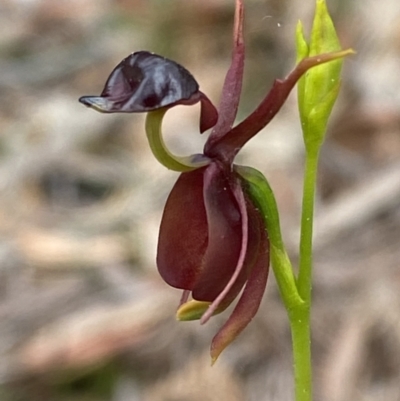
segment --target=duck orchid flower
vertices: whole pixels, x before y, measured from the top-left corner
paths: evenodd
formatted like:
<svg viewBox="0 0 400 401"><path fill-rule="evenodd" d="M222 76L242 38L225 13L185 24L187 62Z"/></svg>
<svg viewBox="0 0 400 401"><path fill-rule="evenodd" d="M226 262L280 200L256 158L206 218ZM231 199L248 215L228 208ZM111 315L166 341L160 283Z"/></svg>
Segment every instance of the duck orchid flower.
<svg viewBox="0 0 400 401"><path fill-rule="evenodd" d="M206 96L199 90L199 86L191 74L183 67L173 61L146 51L134 53L123 60L111 73L100 96L83 96L79 101L98 111L107 113L122 112L147 112L146 131L154 155L166 167L181 173L167 200L161 223L158 243L157 264L161 276L170 286L184 290L177 316L179 320L190 320L199 319L204 324L214 315L223 311L240 295L239 299L231 315L212 340L211 347L211 356L214 363L220 354L243 330L256 314L262 299L267 282L269 266L269 240L264 221L248 188L246 174L241 174L244 168L233 164L235 156L246 143L266 126L277 113L300 77L312 67L343 56L342 52L330 53L304 58L285 79L275 81L270 91L255 110L243 121L234 126L242 87L245 53L243 35L243 21L244 13L242 0L236 0L232 61L224 82L220 104L217 110ZM201 102L200 132L212 128L202 153L185 157L174 156L166 147L162 139L161 128L163 116L168 109L179 104L190 105Z"/></svg>

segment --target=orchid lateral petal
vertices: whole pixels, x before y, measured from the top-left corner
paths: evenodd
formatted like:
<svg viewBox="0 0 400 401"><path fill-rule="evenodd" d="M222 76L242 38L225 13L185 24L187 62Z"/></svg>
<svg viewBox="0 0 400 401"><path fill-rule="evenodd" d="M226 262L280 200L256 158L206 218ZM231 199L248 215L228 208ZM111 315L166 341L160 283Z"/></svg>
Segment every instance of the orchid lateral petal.
<svg viewBox="0 0 400 401"><path fill-rule="evenodd" d="M160 275L169 285L186 290L192 289L200 273L203 257L207 247L208 237L207 217L203 199L203 188L204 168L181 174L173 188L167 200L161 222L158 242L157 257L157 264Z"/></svg>
<svg viewBox="0 0 400 401"><path fill-rule="evenodd" d="M254 212L254 208L250 205L249 200L245 199L241 183L237 182L236 188L233 188L233 192L240 206L242 218L242 229L243 231L241 252L234 272L224 289L213 302L204 302L192 300L181 305L177 312L177 319L183 321L200 319L201 324L206 323L211 317L224 311L233 301L242 289L248 276L248 272L250 272L254 265L258 255L260 242L262 238L259 221L259 216ZM239 274L243 272L244 270L245 274Z"/></svg>
<svg viewBox="0 0 400 401"><path fill-rule="evenodd" d="M245 49L243 34L244 8L242 0L236 0L234 28L233 47L232 59L230 67L226 75L219 106L219 118L210 135L205 146L205 153L214 142L219 140L225 133L229 131L233 124L237 114L242 86L243 75L244 67Z"/></svg>
<svg viewBox="0 0 400 401"><path fill-rule="evenodd" d="M237 201L240 208L242 219L242 245L239 257L234 271L229 281L201 318L201 324L205 323L213 316L225 310L234 300L242 289L248 277L250 272L253 268L259 251L259 246L262 238L260 228L259 215L255 213L253 205L242 189L242 179L238 177L236 185L232 187L232 191Z"/></svg>
<svg viewBox="0 0 400 401"><path fill-rule="evenodd" d="M192 290L192 296L194 300L212 302L225 287L233 273L238 262L242 241L242 235L241 214L231 188L232 182L232 176L230 172L225 170L223 165L213 161L204 171L204 177L203 200L205 207L207 218L208 242L206 251L202 262L201 271Z"/></svg>
<svg viewBox="0 0 400 401"><path fill-rule="evenodd" d="M311 68L327 62L339 59L354 53L351 49L343 51L328 53L306 58L299 62L292 72L284 80L275 80L272 88L264 99L252 114L240 123L214 144L204 153L209 157L220 157L226 162L231 162L235 156L244 145L248 141L270 122L280 109L286 100L291 91L301 76Z"/></svg>
<svg viewBox="0 0 400 401"><path fill-rule="evenodd" d="M176 104L194 104L200 100L199 85L193 77L185 68L171 60L146 51L139 51L128 56L117 65L110 75L100 96L84 96L79 99L80 102L101 112L108 113L121 112L125 113L136 112L144 112L172 106Z"/></svg>
<svg viewBox="0 0 400 401"><path fill-rule="evenodd" d="M242 294L230 317L214 337L212 341L210 352L213 365L223 350L242 332L254 317L258 310L264 294L268 277L269 267L269 243L265 229L259 214L257 220L259 223L259 227L262 233L262 237L257 260L251 272ZM254 209L255 214L259 212Z"/></svg>
<svg viewBox="0 0 400 401"><path fill-rule="evenodd" d="M220 305L225 299L233 287L236 282L238 282L238 278L243 269L248 249L249 231L248 223L249 225L246 203L241 185L238 178L237 178L232 186L232 191L238 205L240 213L242 229L240 254L237 261L235 269L224 289L219 293L201 319L201 324L205 323L213 316ZM242 285L239 286L233 295L233 299L229 300L227 306L231 303L241 289Z"/></svg>

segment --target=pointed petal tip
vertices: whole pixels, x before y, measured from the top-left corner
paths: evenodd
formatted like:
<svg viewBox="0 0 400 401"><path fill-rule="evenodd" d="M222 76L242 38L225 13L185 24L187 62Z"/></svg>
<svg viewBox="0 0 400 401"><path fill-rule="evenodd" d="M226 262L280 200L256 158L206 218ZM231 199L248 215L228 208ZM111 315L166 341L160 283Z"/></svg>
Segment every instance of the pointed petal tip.
<svg viewBox="0 0 400 401"><path fill-rule="evenodd" d="M235 11L234 32L234 46L238 46L243 44L244 42L243 32L244 16L244 9L243 0L236 0Z"/></svg>
<svg viewBox="0 0 400 401"><path fill-rule="evenodd" d="M234 25L233 30L233 47L231 64L225 77L220 103L218 107L219 118L213 129L211 134L206 142L204 150L206 154L211 151L212 147L216 143L229 132L233 125L236 117L239 105L243 78L244 69L245 49L243 33L244 13L244 9L243 0L236 0Z"/></svg>
<svg viewBox="0 0 400 401"><path fill-rule="evenodd" d="M211 367L213 367L216 362L218 358L218 356L212 356L211 354Z"/></svg>
<svg viewBox="0 0 400 401"><path fill-rule="evenodd" d="M105 98L97 96L81 96L78 101L84 105L97 111L102 112L104 113L109 112L109 102Z"/></svg>

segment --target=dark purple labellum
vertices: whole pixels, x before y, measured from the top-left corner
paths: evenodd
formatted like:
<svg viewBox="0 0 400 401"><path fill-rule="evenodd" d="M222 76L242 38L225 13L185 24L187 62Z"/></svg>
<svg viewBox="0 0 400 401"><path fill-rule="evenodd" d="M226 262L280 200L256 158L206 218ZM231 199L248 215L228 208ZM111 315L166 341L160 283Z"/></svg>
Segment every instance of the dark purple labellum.
<svg viewBox="0 0 400 401"><path fill-rule="evenodd" d="M150 111L176 104L194 104L200 100L199 85L190 73L183 67L173 61L146 51L141 51L132 54L120 62L110 75L100 96L84 96L79 99L81 103L106 113L121 112L143 112Z"/></svg>

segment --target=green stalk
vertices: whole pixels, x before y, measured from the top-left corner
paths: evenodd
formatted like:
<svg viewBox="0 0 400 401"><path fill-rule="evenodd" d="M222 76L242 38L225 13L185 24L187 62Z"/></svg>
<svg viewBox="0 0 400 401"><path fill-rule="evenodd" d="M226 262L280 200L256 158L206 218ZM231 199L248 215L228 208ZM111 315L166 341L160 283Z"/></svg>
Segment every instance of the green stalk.
<svg viewBox="0 0 400 401"><path fill-rule="evenodd" d="M296 401L312 401L312 377L311 356L310 321L310 305L303 305L289 312L289 316L292 339L292 346L295 382L295 397Z"/></svg>
<svg viewBox="0 0 400 401"><path fill-rule="evenodd" d="M296 401L312 401L312 382L311 349L310 318L311 306L312 274L312 248L314 205L319 151L319 147L315 147L315 149L306 153L303 187L303 196L301 222L300 251L299 273L297 280L297 286L300 297L304 300L304 304L289 311L289 315L292 339L295 377L295 387Z"/></svg>
<svg viewBox="0 0 400 401"><path fill-rule="evenodd" d="M311 250L313 205L316 174L317 157L315 158L307 158L304 184L305 188L304 195L305 200L302 219L305 223L302 227L302 239L308 245L303 247L302 259L308 262L307 268L302 270L305 282L310 284L308 288L309 295L303 298L299 292L298 281L294 276L292 266L284 245L281 234L278 210L273 192L264 176L253 168L241 166L235 166L235 170L245 179L246 184L245 189L262 214L269 235L271 262L280 293L289 317L293 348L293 358L295 378L295 389L296 401L312 401L311 349L310 345L310 310L311 276Z"/></svg>
<svg viewBox="0 0 400 401"><path fill-rule="evenodd" d="M310 303L311 299L312 275L312 246L313 228L314 206L315 192L319 153L319 147L316 147L306 153L303 187L303 196L301 222L300 251L299 272L297 282L298 291L301 297L306 303Z"/></svg>

